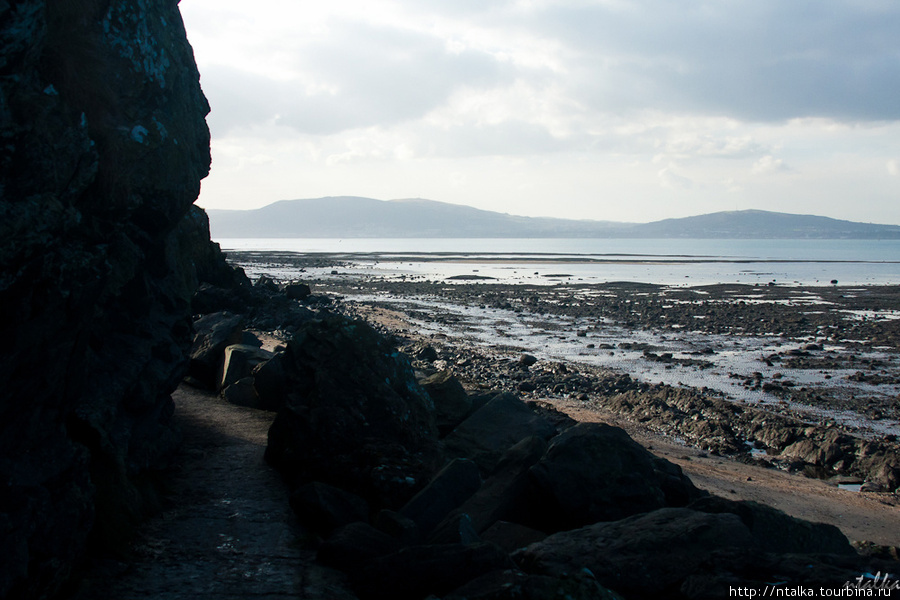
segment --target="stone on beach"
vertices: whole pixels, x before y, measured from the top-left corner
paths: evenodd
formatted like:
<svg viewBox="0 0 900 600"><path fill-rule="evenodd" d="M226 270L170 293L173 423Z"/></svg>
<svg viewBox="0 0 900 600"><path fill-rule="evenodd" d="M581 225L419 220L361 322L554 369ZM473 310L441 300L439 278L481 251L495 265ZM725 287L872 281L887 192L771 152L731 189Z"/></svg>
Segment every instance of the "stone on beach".
<svg viewBox="0 0 900 600"><path fill-rule="evenodd" d="M533 479L530 473L531 467L538 462L547 450L548 444L542 437L532 436L522 440L505 453L478 491L474 494L437 527L431 538L432 543L451 542L456 535L454 519L465 514L469 519L475 532L479 534L487 530L498 521L511 521L520 523L530 523L535 520L534 491Z"/></svg>
<svg viewBox="0 0 900 600"><path fill-rule="evenodd" d="M452 591L474 578L492 571L508 569L514 566L508 555L495 545L483 542L472 544L444 544L415 546L403 549L395 553L375 559L355 574L354 581L361 600L419 600L431 594L442 595Z"/></svg>
<svg viewBox="0 0 900 600"><path fill-rule="evenodd" d="M195 333L190 355L190 374L198 381L210 389L216 389L217 382L216 377L220 370L224 357L225 348L230 345L240 343L244 324L243 316L224 311L202 316L194 322Z"/></svg>
<svg viewBox="0 0 900 600"><path fill-rule="evenodd" d="M440 434L445 435L451 431L469 415L472 409L472 401L459 381L448 369L423 378L419 382L434 402L436 414L436 423Z"/></svg>
<svg viewBox="0 0 900 600"><path fill-rule="evenodd" d="M537 436L548 440L557 432L551 424L511 393L504 393L496 396L481 408L476 411L444 438L444 444L448 452L456 456L465 456L476 462L483 472L490 472L506 450L526 437Z"/></svg>
<svg viewBox="0 0 900 600"><path fill-rule="evenodd" d="M222 390L239 380L250 377L253 369L274 357L273 353L252 345L242 344L234 344L225 347L221 373L218 382L218 389Z"/></svg>
<svg viewBox="0 0 900 600"><path fill-rule="evenodd" d="M339 488L318 481L314 481L300 486L290 494L290 505L299 518L312 529L317 532L326 534L341 526L358 521L366 521L369 516L369 506L363 498Z"/></svg>
<svg viewBox="0 0 900 600"><path fill-rule="evenodd" d="M552 440L545 456L530 469L543 503L544 525L539 529L550 530L568 529L600 521L613 521L635 514L669 506L683 506L705 494L695 487L676 465L651 454L619 428L597 423L579 423Z"/></svg>
<svg viewBox="0 0 900 600"><path fill-rule="evenodd" d="M289 342L283 358L288 392L285 405L279 412L270 430L266 458L294 484L315 479L358 493L377 506L398 506L410 498L434 473L438 447L433 405L429 397L416 382L409 361L367 323L338 316L328 316L311 321Z"/></svg>
<svg viewBox="0 0 900 600"><path fill-rule="evenodd" d="M288 391L287 377L284 366L283 352L278 352L271 359L255 367L252 372L255 390L258 398L258 408L269 411L277 411L284 405Z"/></svg>
<svg viewBox="0 0 900 600"><path fill-rule="evenodd" d="M480 488L482 482L477 465L469 459L455 459L449 463L420 491L405 505L400 509L399 513L415 522L423 536L427 536L450 512L458 507Z"/></svg>
<svg viewBox="0 0 900 600"><path fill-rule="evenodd" d="M301 282L292 282L284 286L284 292L289 299L296 300L306 300L311 294L311 289L309 285Z"/></svg>

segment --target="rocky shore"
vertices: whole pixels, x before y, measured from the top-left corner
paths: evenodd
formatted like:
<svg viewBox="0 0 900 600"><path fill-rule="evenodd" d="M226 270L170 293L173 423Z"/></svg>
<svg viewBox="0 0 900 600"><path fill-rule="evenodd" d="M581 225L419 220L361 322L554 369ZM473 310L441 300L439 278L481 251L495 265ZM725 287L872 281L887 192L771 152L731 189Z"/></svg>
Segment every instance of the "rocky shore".
<svg viewBox="0 0 900 600"><path fill-rule="evenodd" d="M856 482L871 492L895 492L900 484L900 445L897 440L900 405L900 288L884 286L852 287L745 286L727 285L677 288L642 284L523 286L407 281L343 276L309 281L317 291L347 298L350 311L382 323L386 331L401 338L423 373L447 368L471 387L513 391L536 400L576 398L586 406L609 410L645 427L712 453L732 456L820 478ZM630 370L604 368L586 360L529 359L522 338L495 336L496 346L473 343L453 306L464 306L547 319L547 328L563 328L556 337L577 340L578 354L638 352L643 360ZM719 355L734 354L734 348L763 338L776 340L750 359L755 366L740 373L724 370L730 387L649 382L640 369L651 363L706 383ZM231 259L247 267L248 260L270 266L288 263L284 255L254 256L239 253ZM628 332L659 332L653 343L629 341ZM706 335L686 346L680 339L697 333ZM602 334L615 325L624 339ZM292 264L295 269L316 266L327 258L318 256L316 264ZM509 323L508 317L499 317L497 330ZM806 381L793 381L791 372Z"/></svg>
<svg viewBox="0 0 900 600"><path fill-rule="evenodd" d="M698 489L676 464L652 454L616 426L574 420L555 407L554 398L603 407L716 452L753 460L744 436L766 439L784 467L820 475L815 469L846 470L891 493L896 487L896 452L890 441L843 438L834 427L799 424L782 415L734 405L701 391L642 383L629 375L579 369L564 363L544 364L531 355L510 356L416 335L398 313L336 300L318 284L276 282L261 277L252 288L257 304L239 316L220 309L198 320L191 374L195 383L216 387L226 400L276 411L265 458L283 473L292 491L290 503L301 523L316 535L320 563L346 572L349 592L360 598L719 598L737 584L761 588L772 580L837 588L867 573L896 571L896 549L868 545L864 556L836 527L797 519L763 504L726 499ZM199 292L208 309L234 308L233 292L207 287ZM262 332L284 341L268 351L252 340ZM844 449L839 468L827 450L835 444ZM210 380L209 357L220 364Z"/></svg>

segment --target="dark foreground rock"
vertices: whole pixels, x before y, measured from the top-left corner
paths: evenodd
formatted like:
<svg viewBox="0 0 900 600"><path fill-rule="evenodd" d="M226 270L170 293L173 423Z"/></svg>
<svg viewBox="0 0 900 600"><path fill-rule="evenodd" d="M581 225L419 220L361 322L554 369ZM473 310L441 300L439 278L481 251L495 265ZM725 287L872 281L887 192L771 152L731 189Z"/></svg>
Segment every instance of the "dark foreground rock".
<svg viewBox="0 0 900 600"><path fill-rule="evenodd" d="M464 420L472 410L472 400L468 395L460 382L454 377L450 371L445 370L426 377L419 382L429 395L434 403L436 411L436 421L440 435L446 435Z"/></svg>
<svg viewBox="0 0 900 600"><path fill-rule="evenodd" d="M530 471L540 495L542 522L540 528L544 530L563 530L601 521L610 521L668 506L683 506L706 494L696 488L677 466L663 459L655 457L627 435L623 429L596 423L581 423L572 427L555 438L550 445L546 454Z"/></svg>
<svg viewBox="0 0 900 600"><path fill-rule="evenodd" d="M487 543L449 544L410 547L374 560L355 575L355 587L363 600L417 600L432 594L443 595L458 588L472 579L493 571L507 569L514 566L508 555L497 546Z"/></svg>
<svg viewBox="0 0 900 600"><path fill-rule="evenodd" d="M0 333L7 348L0 369L3 391L0 407L0 598L32 598L51 594L61 586L90 542L97 548L120 547L136 521L159 505L154 481L168 464L179 436L170 423L174 407L169 395L183 376L190 339L191 298L200 278L215 276L217 255L223 273L230 271L210 243L205 215L191 206L210 165L209 134L204 119L208 109L176 2L125 0L70 2L26 0L0 5L0 113L0 274Z"/></svg>
<svg viewBox="0 0 900 600"><path fill-rule="evenodd" d="M297 483L307 480L323 481L362 495L374 506L398 507L429 480L437 466L438 446L433 405L429 397L416 382L408 360L366 323L334 315L310 322L289 342L283 363L287 384L285 407L279 412L270 430L266 459L284 472L289 481Z"/></svg>
<svg viewBox="0 0 900 600"><path fill-rule="evenodd" d="M444 600L557 600L562 598L566 600L621 600L621 596L599 585L593 577L586 573L581 573L557 577L529 574L516 570L495 571L471 581L444 598Z"/></svg>
<svg viewBox="0 0 900 600"><path fill-rule="evenodd" d="M517 563L527 571L558 576L589 570L601 584L617 591L627 598L699 598L728 597L728 585L758 585L780 581L787 586L812 582L837 589L873 567L895 568L896 564L874 562L859 558L836 528L802 522L770 508L730 503L730 510L709 512L688 508L665 508L609 523L600 523L576 530L559 533L514 554ZM724 509L728 503L717 500L718 508Z"/></svg>
<svg viewBox="0 0 900 600"><path fill-rule="evenodd" d="M525 438L534 436L549 439L557 432L552 424L534 411L512 393L504 393L496 396L455 428L443 441L447 451L453 455L470 458L485 472L491 471L508 448Z"/></svg>

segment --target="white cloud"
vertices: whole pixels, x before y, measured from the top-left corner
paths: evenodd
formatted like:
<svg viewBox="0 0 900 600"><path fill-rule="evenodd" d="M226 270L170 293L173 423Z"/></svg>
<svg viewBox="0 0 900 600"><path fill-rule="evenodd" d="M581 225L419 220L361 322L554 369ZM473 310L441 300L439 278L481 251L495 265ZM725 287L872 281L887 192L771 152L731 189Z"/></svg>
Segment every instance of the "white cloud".
<svg viewBox="0 0 900 600"><path fill-rule="evenodd" d="M762 175L770 174L789 170L782 159L776 158L770 155L766 155L757 160L752 166L751 171L753 174Z"/></svg>
<svg viewBox="0 0 900 600"><path fill-rule="evenodd" d="M887 161L886 167L888 174L892 176L896 176L900 175L900 162L896 159L891 159Z"/></svg>
<svg viewBox="0 0 900 600"><path fill-rule="evenodd" d="M670 165L658 171L659 182L662 186L666 188L678 190L690 190L693 186L693 181L687 177L677 174L673 165Z"/></svg>

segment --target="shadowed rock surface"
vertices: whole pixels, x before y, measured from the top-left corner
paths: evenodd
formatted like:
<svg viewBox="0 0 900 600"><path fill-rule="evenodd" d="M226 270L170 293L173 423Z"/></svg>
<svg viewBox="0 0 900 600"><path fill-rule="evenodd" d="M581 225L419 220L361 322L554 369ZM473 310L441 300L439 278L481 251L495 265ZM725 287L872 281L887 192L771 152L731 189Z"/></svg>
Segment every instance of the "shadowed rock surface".
<svg viewBox="0 0 900 600"><path fill-rule="evenodd" d="M176 2L141 0L24 0L0 5L0 301L0 335L11 350L0 363L3 396L0 405L0 527L0 598L39 597L59 589L90 542L99 547L121 545L136 521L159 504L155 489L156 472L166 466L179 438L170 421L174 407L169 395L183 376L185 352L190 342L190 302L200 277L229 279L230 270L210 242L205 214L192 206L210 163L208 130L204 118L209 110Z"/></svg>
<svg viewBox="0 0 900 600"><path fill-rule="evenodd" d="M286 403L275 419L269 434L266 458L296 484L311 480L323 481L362 495L374 506L398 507L428 481L435 470L438 452L434 408L430 398L416 382L409 361L367 323L334 315L309 322L289 343L283 358L286 381Z"/></svg>

